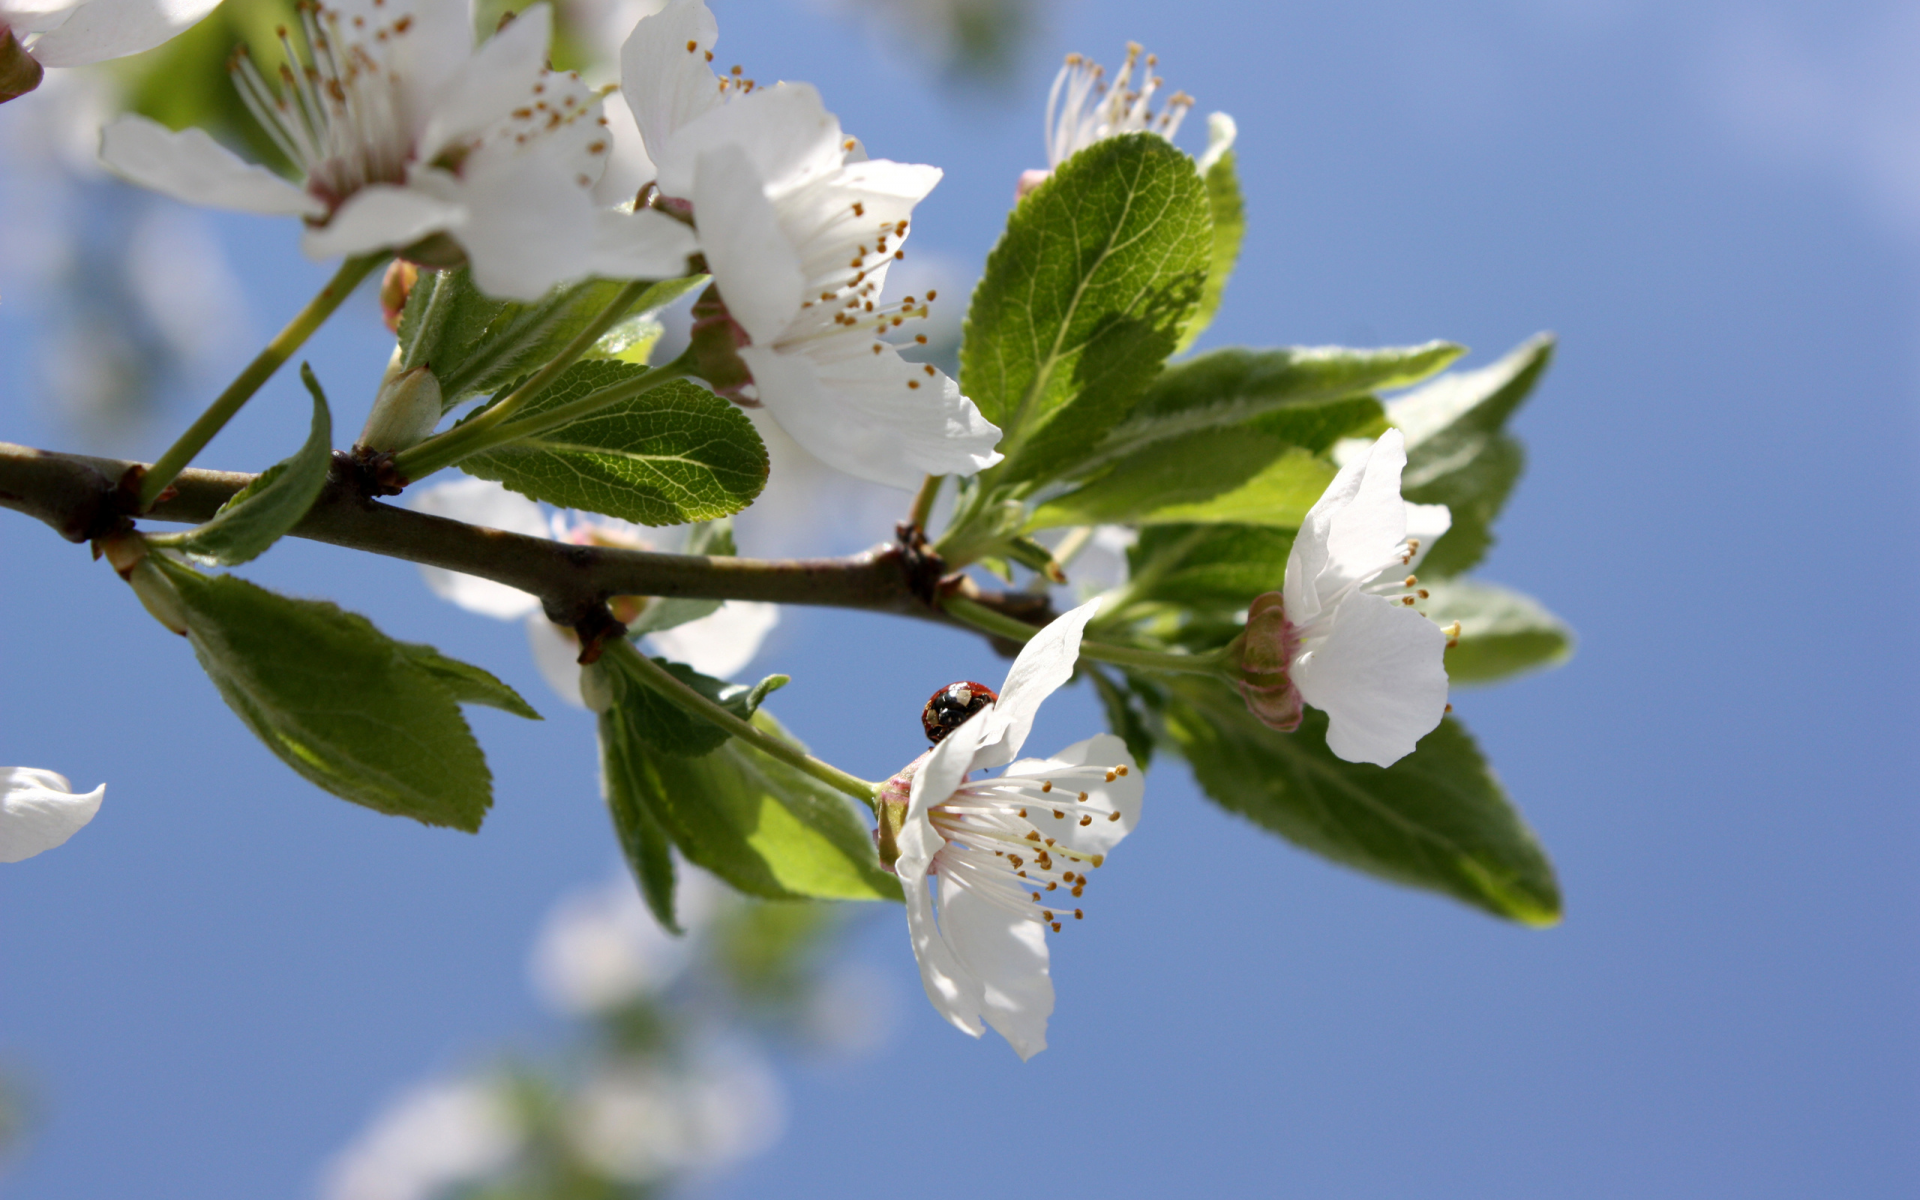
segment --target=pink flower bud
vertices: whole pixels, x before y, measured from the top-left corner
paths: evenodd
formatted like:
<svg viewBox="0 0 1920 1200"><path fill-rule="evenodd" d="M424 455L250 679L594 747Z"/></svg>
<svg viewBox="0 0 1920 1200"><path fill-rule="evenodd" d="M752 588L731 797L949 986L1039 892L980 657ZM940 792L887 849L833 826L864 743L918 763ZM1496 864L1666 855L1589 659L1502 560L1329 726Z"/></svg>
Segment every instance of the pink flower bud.
<svg viewBox="0 0 1920 1200"><path fill-rule="evenodd" d="M731 315L716 287L710 285L691 308L693 320L687 357L694 363L697 374L708 383L715 393L745 407L757 407L759 402L745 391L754 383L750 370L738 354L738 349L751 343L749 335Z"/></svg>
<svg viewBox="0 0 1920 1200"><path fill-rule="evenodd" d="M1284 733L1297 729L1302 717L1302 697L1289 676L1289 666L1298 648L1298 638L1286 618L1283 594L1277 591L1256 597L1249 609L1245 631L1230 645L1228 660L1238 675L1234 682L1250 712L1268 726Z"/></svg>

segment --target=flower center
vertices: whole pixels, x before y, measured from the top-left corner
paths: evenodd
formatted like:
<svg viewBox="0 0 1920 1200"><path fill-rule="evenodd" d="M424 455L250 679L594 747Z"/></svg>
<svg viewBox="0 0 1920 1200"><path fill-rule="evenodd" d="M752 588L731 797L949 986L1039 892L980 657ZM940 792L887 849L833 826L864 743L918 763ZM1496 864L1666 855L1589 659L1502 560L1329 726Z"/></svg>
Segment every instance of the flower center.
<svg viewBox="0 0 1920 1200"><path fill-rule="evenodd" d="M1044 776L1011 775L962 785L949 800L930 809L929 818L947 844L935 855L933 869L1004 910L1060 931L1067 901L1080 899L1089 880L1081 866L1101 867L1105 855L1077 852L1046 832L1050 826L1090 827L1097 821L1118 821L1121 815L1093 786L1128 775L1130 768L1123 764L1108 767L1091 764L1057 769ZM1083 919L1083 908L1071 908L1073 919Z"/></svg>
<svg viewBox="0 0 1920 1200"><path fill-rule="evenodd" d="M390 48L410 35L414 22L410 13L370 28L362 15L344 23L341 14L306 0L297 5L301 29L311 59L304 65L285 26L277 30L284 57L278 90L269 84L242 45L228 66L243 102L277 147L303 172L309 191L334 208L369 183L402 183L413 146L404 117L400 81L386 66Z"/></svg>

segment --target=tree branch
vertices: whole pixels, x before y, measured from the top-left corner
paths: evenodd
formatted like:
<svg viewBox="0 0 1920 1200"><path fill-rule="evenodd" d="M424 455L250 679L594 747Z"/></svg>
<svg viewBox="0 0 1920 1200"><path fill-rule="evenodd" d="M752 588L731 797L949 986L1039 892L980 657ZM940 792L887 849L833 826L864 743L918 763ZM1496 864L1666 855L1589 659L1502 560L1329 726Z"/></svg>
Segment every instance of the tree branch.
<svg viewBox="0 0 1920 1200"><path fill-rule="evenodd" d="M358 495L337 469L311 510L293 532L295 536L491 579L538 596L552 619L573 626L614 596L631 595L701 599L743 599L888 612L960 625L916 595L906 553L899 546L883 544L865 552L840 558L781 560L676 555L576 545L485 528L388 505ZM0 442L0 505L35 516L73 542L98 537L123 524L130 509L119 482L144 464L46 451ZM256 476L190 468L143 518L184 523L201 523ZM965 579L954 584L973 599L1031 623L1043 623L1051 615L1043 597L982 595Z"/></svg>

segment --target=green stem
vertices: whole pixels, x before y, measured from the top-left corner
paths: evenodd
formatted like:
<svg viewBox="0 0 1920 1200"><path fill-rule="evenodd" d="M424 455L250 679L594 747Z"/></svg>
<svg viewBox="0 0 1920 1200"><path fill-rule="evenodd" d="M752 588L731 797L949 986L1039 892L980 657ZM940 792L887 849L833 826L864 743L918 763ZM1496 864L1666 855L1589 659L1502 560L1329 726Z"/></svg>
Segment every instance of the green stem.
<svg viewBox="0 0 1920 1200"><path fill-rule="evenodd" d="M394 468L409 482L415 482L445 467L497 445L522 439L566 424L690 374L689 367L678 361L649 370L643 375L536 414L504 425L485 419L491 416L491 410L426 440L394 457Z"/></svg>
<svg viewBox="0 0 1920 1200"><path fill-rule="evenodd" d="M927 474L912 504L908 518L909 523L925 532L931 511L946 477L942 475Z"/></svg>
<svg viewBox="0 0 1920 1200"><path fill-rule="evenodd" d="M617 657L621 666L685 711L719 726L767 754L802 771L874 809L884 784L860 779L806 753L798 747L755 726L686 685L623 638L610 640L602 653Z"/></svg>
<svg viewBox="0 0 1920 1200"><path fill-rule="evenodd" d="M1219 651L1206 654L1178 654L1083 640L1079 651L1083 657L1120 666L1176 674L1218 674L1225 652ZM949 596L940 601L942 609L953 617L982 631L1023 643L1039 632L1039 628L960 596Z"/></svg>
<svg viewBox="0 0 1920 1200"><path fill-rule="evenodd" d="M143 511L154 503L158 497L292 354L310 337L366 277L385 262L389 256L384 252L346 259L336 274L294 319L290 321L143 476L138 501Z"/></svg>

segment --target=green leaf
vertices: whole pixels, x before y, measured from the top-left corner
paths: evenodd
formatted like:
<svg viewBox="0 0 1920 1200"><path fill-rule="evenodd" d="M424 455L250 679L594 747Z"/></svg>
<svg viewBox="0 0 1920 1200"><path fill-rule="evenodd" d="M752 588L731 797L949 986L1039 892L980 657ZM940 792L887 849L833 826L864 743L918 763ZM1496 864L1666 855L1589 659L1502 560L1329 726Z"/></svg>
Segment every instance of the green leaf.
<svg viewBox="0 0 1920 1200"><path fill-rule="evenodd" d="M634 638L676 627L708 616L720 609L725 601L703 599L655 598L628 628L629 636ZM683 553L716 557L733 557L736 550L730 519L722 518L692 526Z"/></svg>
<svg viewBox="0 0 1920 1200"><path fill-rule="evenodd" d="M1336 473L1325 455L1341 438L1376 433L1384 427L1383 410L1371 391L1411 383L1443 368L1463 351L1456 344L1438 343L1363 352L1341 348L1222 349L1165 369L1129 418L1059 468L1063 476L1089 479L1079 488L1045 501L1032 516L1028 527L1111 522L1151 523L1222 522L1294 528Z"/></svg>
<svg viewBox="0 0 1920 1200"><path fill-rule="evenodd" d="M230 566L252 561L301 521L326 484L331 463L331 421L325 397L309 366L302 364L301 376L312 396L313 406L309 437L295 456L274 465L225 502L206 523L184 532L148 538L151 544L173 548L202 563Z"/></svg>
<svg viewBox="0 0 1920 1200"><path fill-rule="evenodd" d="M1423 580L1429 596L1421 611L1442 627L1457 620L1462 627L1457 645L1445 654L1449 681L1455 685L1489 683L1527 672L1559 665L1571 657L1576 643L1572 629L1529 596L1465 578L1442 581Z"/></svg>
<svg viewBox="0 0 1920 1200"><path fill-rule="evenodd" d="M733 736L723 728L681 707L675 700L653 689L645 677L627 670L616 657L611 666L623 683L621 710L634 735L657 750L671 755L702 756L712 752ZM750 687L708 677L683 664L656 657L652 660L681 682L744 720L752 716L766 696L791 680L787 675L771 675Z"/></svg>
<svg viewBox="0 0 1920 1200"><path fill-rule="evenodd" d="M1221 112L1209 116L1209 147L1197 164L1203 172L1213 225L1213 243L1207 280L1198 304L1175 350L1183 353L1210 325L1222 301L1226 284L1236 264L1245 230L1244 204L1237 179L1235 157L1230 147L1237 132L1231 117Z"/></svg>
<svg viewBox="0 0 1920 1200"><path fill-rule="evenodd" d="M1396 882L1436 891L1502 917L1541 927L1559 922L1562 902L1551 865L1464 727L1450 717L1422 740L1416 751L1387 769L1340 760L1325 747L1326 716L1312 709L1297 732L1282 735L1255 720L1231 689L1210 680L1179 680L1162 714L1167 734L1190 764L1204 791L1219 804L1319 855Z"/></svg>
<svg viewBox="0 0 1920 1200"><path fill-rule="evenodd" d="M226 702L271 750L303 777L338 796L384 813L411 817L426 824L476 832L491 802L490 775L479 747L438 674L421 668L409 647L385 636L365 618L326 602L287 598L232 576L208 577L156 554L155 561L179 593L196 656Z"/></svg>
<svg viewBox="0 0 1920 1200"><path fill-rule="evenodd" d="M553 357L605 311L627 284L619 281L597 279L561 286L535 302L512 302L487 297L473 285L468 268L422 273L403 311L399 334L403 367L430 365L441 384L444 408L450 409L473 395L496 390L531 373ZM627 311L642 316L673 301L704 282L704 275L656 282Z"/></svg>
<svg viewBox="0 0 1920 1200"><path fill-rule="evenodd" d="M1540 333L1489 367L1446 375L1388 402L1387 419L1405 432L1409 463L1403 475L1403 496L1418 503L1446 503L1452 511L1452 528L1435 543L1422 562L1422 574L1440 577L1462 573L1482 559L1492 543L1491 526L1524 468L1524 453L1519 442L1504 431L1504 424L1530 393L1553 358L1555 338Z"/></svg>
<svg viewBox="0 0 1920 1200"><path fill-rule="evenodd" d="M427 673L458 703L475 703L499 709L530 720L542 720L541 715L512 688L483 668L444 655L430 645L416 643L396 642L401 651L418 667Z"/></svg>
<svg viewBox="0 0 1920 1200"><path fill-rule="evenodd" d="M607 753L609 800L624 847L656 915L663 912L657 894L671 894L670 862L654 831L667 836L688 860L707 869L739 890L765 898L901 899L898 881L880 867L867 824L847 799L804 773L734 739L700 758L660 752L640 730L646 717L628 704L640 689L622 679L619 697L601 724L603 745L615 748ZM777 737L794 741L769 714L756 713L754 723ZM671 920L670 898L664 919Z"/></svg>
<svg viewBox="0 0 1920 1200"><path fill-rule="evenodd" d="M1243 612L1255 597L1281 588L1293 540L1292 532L1262 527L1231 525L1168 525L1145 528L1129 554L1129 581L1124 594L1130 603L1164 603L1212 613Z"/></svg>
<svg viewBox="0 0 1920 1200"><path fill-rule="evenodd" d="M686 381L672 381L553 429L485 450L457 464L466 473L497 481L534 499L658 527L727 516L748 506L764 486L768 472L768 454L751 422L733 405ZM646 374L645 368L617 361L580 361L563 371L552 385L524 405L515 419L531 417Z"/></svg>
<svg viewBox="0 0 1920 1200"><path fill-rule="evenodd" d="M970 303L961 357L962 387L984 414L1006 432L999 447L1008 460L993 470L993 479L1008 482L1048 477L1126 416L1174 346L1203 289L1213 246L1207 192L1190 159L1157 135L1141 133L1106 139L1074 155L1015 208Z"/></svg>
<svg viewBox="0 0 1920 1200"><path fill-rule="evenodd" d="M680 933L675 910L676 870L672 854L672 840L655 809L659 789L655 777L648 774L649 751L635 739L617 708L598 715L603 794L622 852L641 894L657 921L671 932Z"/></svg>

